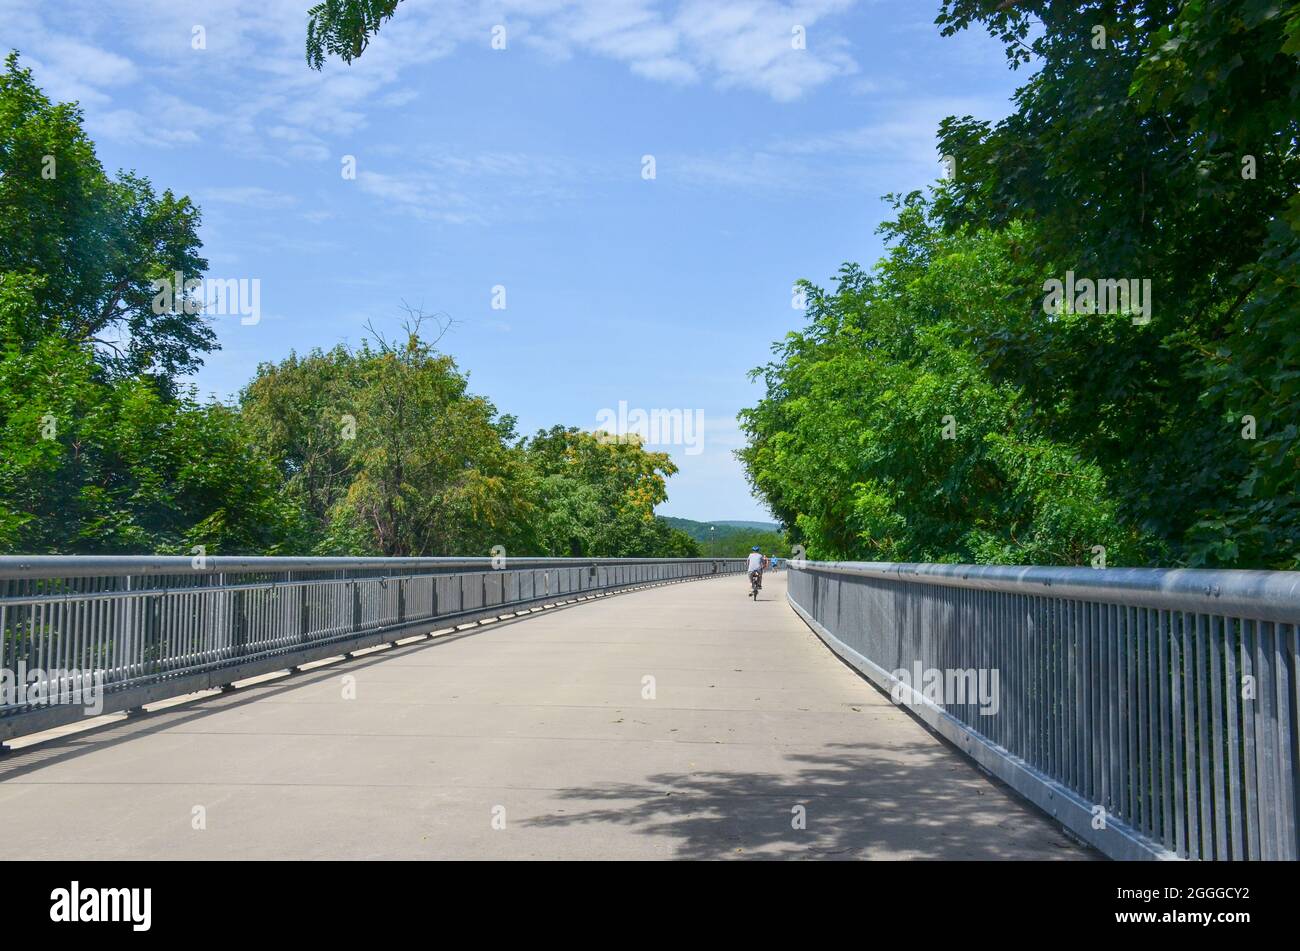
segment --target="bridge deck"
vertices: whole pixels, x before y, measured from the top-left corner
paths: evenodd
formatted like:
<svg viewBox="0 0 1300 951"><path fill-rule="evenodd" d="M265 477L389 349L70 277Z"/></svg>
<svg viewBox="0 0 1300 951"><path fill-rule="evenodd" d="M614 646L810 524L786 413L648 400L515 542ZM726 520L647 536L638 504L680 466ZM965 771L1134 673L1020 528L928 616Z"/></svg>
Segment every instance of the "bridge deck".
<svg viewBox="0 0 1300 951"><path fill-rule="evenodd" d="M6 858L715 858L755 856L811 858L1089 858L1093 854L1070 843L1052 824L978 771L835 658L787 606L779 573L756 605L744 597L746 582L734 577L647 590L418 641L168 706L150 715L43 740L0 759L0 825ZM799 805L806 808L806 830L791 827ZM654 677L654 699L642 699L645 677ZM355 699L344 699L345 677L355 678Z"/></svg>

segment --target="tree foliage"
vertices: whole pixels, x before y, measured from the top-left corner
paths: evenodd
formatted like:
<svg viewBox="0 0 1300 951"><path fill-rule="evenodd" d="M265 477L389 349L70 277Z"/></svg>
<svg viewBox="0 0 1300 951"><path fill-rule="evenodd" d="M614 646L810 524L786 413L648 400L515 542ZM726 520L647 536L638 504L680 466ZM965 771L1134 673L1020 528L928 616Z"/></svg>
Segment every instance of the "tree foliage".
<svg viewBox="0 0 1300 951"><path fill-rule="evenodd" d="M280 493L280 480L273 464L248 441L235 409L219 404L198 404L187 392L166 399L150 379L109 380L88 351L52 334L27 349L10 342L0 354L0 551L32 553L189 553L198 545L213 553L291 553L303 529L297 508Z"/></svg>
<svg viewBox="0 0 1300 951"><path fill-rule="evenodd" d="M500 416L489 401L468 392L468 383L449 356L438 354L412 330L400 344L377 339L352 352L342 347L262 366L245 391L241 407L256 441L280 461L288 490L303 500L315 527L316 551L396 556L485 552L493 545L515 548L534 512L529 493L532 480L520 451L512 447L514 419Z"/></svg>
<svg viewBox="0 0 1300 951"><path fill-rule="evenodd" d="M6 339L28 350L53 334L75 345L93 347L98 362L119 379L150 373L164 389L201 365L202 354L215 348L215 334L207 322L179 311L154 312L152 281L183 273L186 279L198 278L208 266L199 253L199 212L188 198L164 191L160 197L147 179L129 172L107 177L83 128L81 112L74 105L50 103L12 52L0 77L0 280L13 287L22 282L23 310L11 295L0 329Z"/></svg>
<svg viewBox="0 0 1300 951"><path fill-rule="evenodd" d="M539 513L536 542L543 553L558 556L643 556L697 557L700 548L690 537L653 516L655 507L667 499L666 482L678 469L666 453L647 452L636 435L614 437L558 426L540 432L523 444L530 465L538 475Z"/></svg>
<svg viewBox="0 0 1300 951"><path fill-rule="evenodd" d="M346 63L350 63L361 55L382 24L393 16L400 0L323 0L309 9L306 48L307 65L319 71L328 55L337 55Z"/></svg>
<svg viewBox="0 0 1300 951"><path fill-rule="evenodd" d="M674 517L662 517L668 526L680 530L695 541L703 555L722 557L745 557L756 545L766 554L787 557L791 556L791 546L778 525L768 528L755 524L723 522L702 522Z"/></svg>
<svg viewBox="0 0 1300 951"><path fill-rule="evenodd" d="M788 339L765 374L768 398L745 418L755 441L745 456L755 483L808 536L811 549L848 556L1078 563L1109 537L1112 561L1285 568L1300 565L1300 157L1300 4L1244 0L1092 0L1071 4L1032 0L946 0L937 21L947 35L979 24L1004 43L1011 66L1031 69L1008 117L997 123L953 116L940 125L938 147L955 164L955 177L936 189L933 205L913 199L886 228L892 254L872 276L848 268L835 294L814 296L809 329ZM1042 312L1044 281L1069 273L1088 279L1151 281L1150 322L1133 322L1126 313ZM925 436L943 403L976 420L977 441L932 446ZM819 475L829 484L799 488L798 481Z"/></svg>
<svg viewBox="0 0 1300 951"><path fill-rule="evenodd" d="M50 103L11 53L0 76L0 395L0 550L28 552L189 552L196 546L234 552L290 550L299 530L299 514L280 497L276 469L250 445L235 410L219 404L199 404L180 380L216 342L211 328L198 315L152 311L150 279L179 269L196 278L207 265L198 253L198 212L187 198L156 194L147 179L128 173L111 180L102 170L75 106Z"/></svg>
<svg viewBox="0 0 1300 951"><path fill-rule="evenodd" d="M873 274L846 264L832 293L807 283L810 325L773 348L777 359L759 371L768 395L740 417L750 443L740 454L754 485L814 559L1020 563L1077 563L1090 559L1097 545L1121 563L1133 563L1150 545L1120 514L1103 471L1025 412L1024 394L1014 385L992 379L972 341L971 310L978 308L987 327L1009 323L1025 310L1026 289L1038 279L1026 249L1032 236L1022 225L995 232L943 234L919 193L894 200L896 217L884 226L892 251Z"/></svg>

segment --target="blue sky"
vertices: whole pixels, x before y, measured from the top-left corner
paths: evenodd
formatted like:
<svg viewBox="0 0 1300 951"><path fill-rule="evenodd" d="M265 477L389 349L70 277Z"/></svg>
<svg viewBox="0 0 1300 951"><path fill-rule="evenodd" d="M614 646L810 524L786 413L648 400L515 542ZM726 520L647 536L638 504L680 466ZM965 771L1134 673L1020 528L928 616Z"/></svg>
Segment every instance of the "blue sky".
<svg viewBox="0 0 1300 951"><path fill-rule="evenodd" d="M261 361L362 338L367 320L386 333L399 329L405 303L456 321L441 345L470 375L472 388L518 418L523 432L558 423L593 429L602 410L627 407L704 413L703 446L662 445L681 466L660 513L703 520L768 518L731 453L743 443L734 416L762 394L746 373L768 359L770 343L803 323L790 301L798 277L826 284L843 261L875 262L884 193L923 187L941 174L933 134L948 113L1000 119L1016 84L999 45L980 32L944 39L933 24L938 0L677 0L515 0L406 0L359 61L310 72L302 56L308 0L0 0L0 48L17 48L50 96L80 102L105 167L134 169L200 204L210 277L260 280L262 319L215 318L222 348L196 378L202 395L234 396ZM793 27L805 28L806 49L792 49ZM505 50L491 48L496 25L505 26ZM356 178L342 176L344 156L355 156ZM645 155L654 156L655 179L642 177ZM505 288L505 309L491 307L497 286ZM193 49L194 27L202 27L206 49Z"/></svg>

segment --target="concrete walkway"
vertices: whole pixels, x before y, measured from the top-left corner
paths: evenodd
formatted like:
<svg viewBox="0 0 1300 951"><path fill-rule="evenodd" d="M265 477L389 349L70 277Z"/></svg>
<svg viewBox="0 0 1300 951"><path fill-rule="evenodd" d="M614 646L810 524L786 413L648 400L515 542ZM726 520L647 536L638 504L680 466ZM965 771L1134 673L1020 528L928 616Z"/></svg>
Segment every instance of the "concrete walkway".
<svg viewBox="0 0 1300 951"><path fill-rule="evenodd" d="M931 735L831 654L784 602L784 575L776 574L756 605L746 598L746 581L733 577L651 589L417 641L173 705L149 715L43 740L0 759L0 818L6 858L219 859L276 858L797 858L1066 859L1095 857Z"/></svg>

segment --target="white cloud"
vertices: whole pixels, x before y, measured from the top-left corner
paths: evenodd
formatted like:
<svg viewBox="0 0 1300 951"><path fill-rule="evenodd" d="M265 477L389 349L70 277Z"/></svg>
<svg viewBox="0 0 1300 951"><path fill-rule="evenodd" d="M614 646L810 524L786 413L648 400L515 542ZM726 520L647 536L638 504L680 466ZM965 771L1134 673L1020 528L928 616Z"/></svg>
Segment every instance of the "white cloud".
<svg viewBox="0 0 1300 951"><path fill-rule="evenodd" d="M480 211L466 195L446 187L433 176L417 173L394 174L371 171L360 171L356 181L364 192L396 206L399 210L418 218L452 224L459 224L483 220Z"/></svg>
<svg viewBox="0 0 1300 951"><path fill-rule="evenodd" d="M534 54L537 69L556 69L577 56L616 61L647 82L747 91L786 103L858 68L832 22L856 0L404 0L392 21L384 24L363 57L348 66L331 60L320 73L307 69L304 56L305 4L302 0L140 0L106 5L102 0L67 0L35 11L23 0L0 0L0 20L53 96L82 102L92 136L156 146L209 144L236 158L269 161L291 168L304 163L337 163L341 155L366 153L359 190L407 214L448 223L483 221L579 194L584 183L609 172L568 159L499 152L459 155L449 150L384 157L382 141L361 148L371 111L411 104L419 94L408 80L420 67L459 49L488 48L493 25L506 24L511 48ZM760 147L749 152L678 157L678 179L704 185L762 188L806 188L820 173L800 158L816 151ZM247 189L213 190L207 200L256 204L275 200ZM796 26L806 32L807 49L795 49L790 41ZM206 48L194 50L191 41L195 26L203 26ZM110 52L95 37L121 37Z"/></svg>
<svg viewBox="0 0 1300 951"><path fill-rule="evenodd" d="M937 147L937 131L945 116L970 114L994 120L1007 112L1005 101L965 97L900 97L885 102L872 120L853 127L798 136L789 135L720 153L659 157L659 176L662 181L675 177L695 186L774 190L842 192L870 180L897 182L899 189L922 186L939 178L942 172Z"/></svg>
<svg viewBox="0 0 1300 951"><path fill-rule="evenodd" d="M350 65L332 62L318 74L307 69L304 58L305 6L303 0L142 0L106 6L101 0L68 0L59 9L33 8L23 0L0 0L0 21L6 24L6 44L20 48L44 88L57 99L82 102L93 127L114 138L148 139L152 120L129 111L118 94L134 88L136 101L171 97L169 106L150 105L171 123L190 127L162 145L216 135L239 153L283 162L323 161L334 155L331 138L355 135L365 128L368 109L411 103L416 92L401 85L403 73L466 46L487 46L494 24L507 24L511 43L543 51L552 60L588 55L616 60L649 81L753 90L781 101L793 100L837 76L856 73L856 65L828 20L855 3L849 0L405 0L373 40L365 55ZM111 52L86 37L120 36L124 47ZM792 49L791 32L796 25L807 31L807 49ZM204 29L205 49L191 48L194 28ZM205 106L182 102L175 92L183 89Z"/></svg>
<svg viewBox="0 0 1300 951"><path fill-rule="evenodd" d="M268 208L286 208L297 204L298 200L295 196L284 194L259 186L232 186L224 187L205 188L199 193L198 197L201 204L212 203L230 204L247 207Z"/></svg>
<svg viewBox="0 0 1300 951"><path fill-rule="evenodd" d="M116 85L136 79L138 72L135 64L127 58L80 41L63 37L55 37L43 48L46 54L53 57L55 64L67 74L91 84L102 85Z"/></svg>
<svg viewBox="0 0 1300 951"><path fill-rule="evenodd" d="M442 148L425 148L414 154L399 150L377 150L371 165L385 164L360 170L357 180L364 192L392 204L395 209L422 219L453 223L484 223L505 217L518 218L527 216L538 203L571 200L579 193L579 182L592 180L597 172L580 162L534 154L501 151L461 154Z"/></svg>
<svg viewBox="0 0 1300 951"><path fill-rule="evenodd" d="M660 58L634 62L630 67L633 72L646 78L683 84L688 84L698 81L699 75L695 68L682 60L669 57Z"/></svg>
<svg viewBox="0 0 1300 951"><path fill-rule="evenodd" d="M775 0L681 0L675 4L645 0L555 0L551 3L523 2L502 4L505 11L518 13L524 42L555 58L570 58L577 53L591 53L626 63L633 72L649 79L680 83L710 81L718 87L755 90L779 101L791 101L837 76L853 74L858 68L848 51L848 43L823 21L853 6L854 0L807 0L798 3ZM807 47L798 50L792 42L796 26L804 29Z"/></svg>
<svg viewBox="0 0 1300 951"><path fill-rule="evenodd" d="M95 110L87 118L86 127L93 138L124 142L154 142L157 138L157 130L151 126L147 118L139 112L129 109L111 109L106 111ZM192 137L188 141L195 141Z"/></svg>
<svg viewBox="0 0 1300 951"><path fill-rule="evenodd" d="M961 97L911 97L893 101L884 114L872 121L848 129L802 137L788 137L769 146L775 152L802 157L861 158L889 162L931 171L936 178L940 172L937 138L940 123L946 116L967 114L993 119L1006 115L1007 104L1001 100Z"/></svg>
<svg viewBox="0 0 1300 951"><path fill-rule="evenodd" d="M138 69L130 59L97 46L61 35L47 33L35 54L24 58L39 84L51 98L61 101L78 101L88 104L105 104L111 101L111 95L104 87L117 87L131 82L140 76ZM0 18L7 11L0 7Z"/></svg>
<svg viewBox="0 0 1300 951"><path fill-rule="evenodd" d="M806 164L791 160L788 156L777 155L761 150L756 151L737 149L723 154L689 155L676 159L670 156L661 163L661 177L665 179L677 179L691 185L713 188L717 187L749 189L803 190L815 186L814 170Z"/></svg>
<svg viewBox="0 0 1300 951"><path fill-rule="evenodd" d="M717 75L720 86L759 89L779 101L795 100L809 90L837 76L855 73L858 67L847 51L847 42L828 27L817 29L823 19L852 5L848 0L788 4L765 0L719 4L703 0L692 0L682 4L674 21L679 24L685 46ZM792 41L795 28L802 28L806 36L806 49L795 49Z"/></svg>

